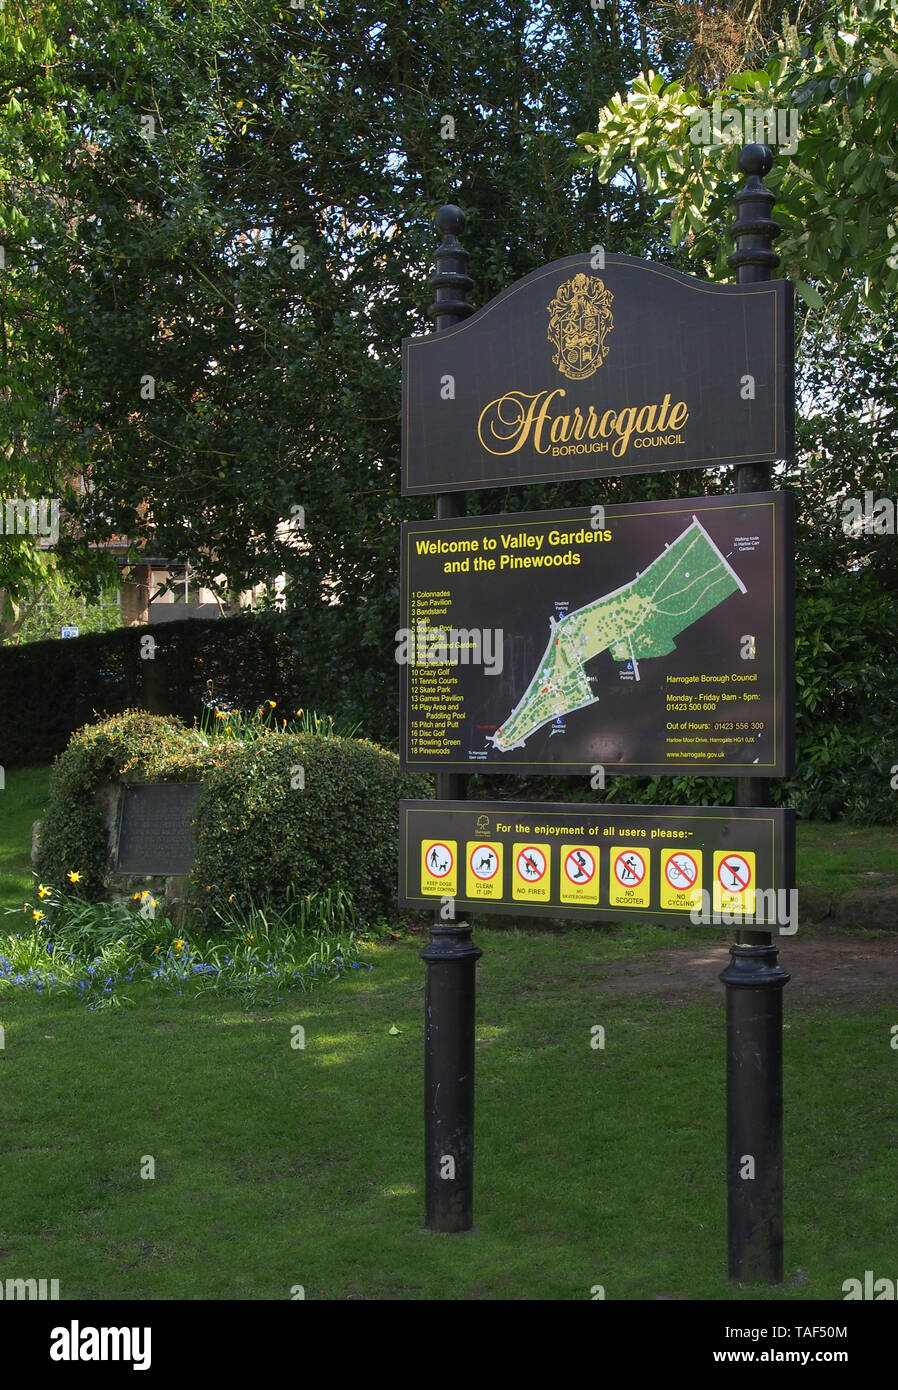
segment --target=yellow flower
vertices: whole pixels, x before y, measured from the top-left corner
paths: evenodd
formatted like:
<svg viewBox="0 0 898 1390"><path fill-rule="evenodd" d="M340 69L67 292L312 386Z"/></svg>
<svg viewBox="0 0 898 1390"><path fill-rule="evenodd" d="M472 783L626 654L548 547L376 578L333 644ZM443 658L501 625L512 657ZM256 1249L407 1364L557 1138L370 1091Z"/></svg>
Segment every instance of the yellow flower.
<svg viewBox="0 0 898 1390"><path fill-rule="evenodd" d="M132 894L132 901L140 900L143 896L142 892L139 891Z"/></svg>
<svg viewBox="0 0 898 1390"><path fill-rule="evenodd" d="M36 910L32 910L32 916L35 921L39 921L44 919L45 915L42 911Z"/></svg>
<svg viewBox="0 0 898 1390"><path fill-rule="evenodd" d="M67 875L68 878L71 883L76 883L81 881L81 875L79 871L69 871Z"/></svg>
<svg viewBox="0 0 898 1390"><path fill-rule="evenodd" d="M245 940L248 942L252 942L254 939L254 935L250 933L246 933Z"/></svg>
<svg viewBox="0 0 898 1390"><path fill-rule="evenodd" d="M227 899L228 903L232 902L233 900L234 895L229 895Z"/></svg>
<svg viewBox="0 0 898 1390"><path fill-rule="evenodd" d="M180 951L185 943L183 939L179 939L174 942L176 950Z"/></svg>
<svg viewBox="0 0 898 1390"><path fill-rule="evenodd" d="M303 714L303 711L301 708L296 711L296 715L301 718Z"/></svg>
<svg viewBox="0 0 898 1390"><path fill-rule="evenodd" d="M161 947L157 944L154 948L154 953L159 953Z"/></svg>
<svg viewBox="0 0 898 1390"><path fill-rule="evenodd" d="M40 884L38 888L38 896L42 899L50 896L51 889L41 884Z"/></svg>
<svg viewBox="0 0 898 1390"><path fill-rule="evenodd" d="M159 906L158 900L154 899L152 899L152 905L154 909Z"/></svg>
<svg viewBox="0 0 898 1390"><path fill-rule="evenodd" d="M215 715L216 719L226 719L227 717L226 713L216 708Z"/></svg>
<svg viewBox="0 0 898 1390"><path fill-rule="evenodd" d="M272 710L276 707L276 703L275 701L268 699L267 703Z"/></svg>

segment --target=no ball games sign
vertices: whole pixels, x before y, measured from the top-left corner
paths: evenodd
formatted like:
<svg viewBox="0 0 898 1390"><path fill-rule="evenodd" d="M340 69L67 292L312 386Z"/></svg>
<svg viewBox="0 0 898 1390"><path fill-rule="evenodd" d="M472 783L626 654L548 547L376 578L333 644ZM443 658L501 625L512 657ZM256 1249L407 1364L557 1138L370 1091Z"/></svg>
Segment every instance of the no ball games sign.
<svg viewBox="0 0 898 1390"><path fill-rule="evenodd" d="M593 774L597 767L611 774L787 774L792 760L792 503L788 493L764 493L405 523L402 536L401 591L403 623L396 640L401 672L401 758L406 768Z"/></svg>
<svg viewBox="0 0 898 1390"><path fill-rule="evenodd" d="M773 460L789 457L793 449L792 290L786 281L720 286L629 256L604 254L599 246L590 254L556 261L523 278L462 323L431 336L403 340L402 489L404 495Z"/></svg>

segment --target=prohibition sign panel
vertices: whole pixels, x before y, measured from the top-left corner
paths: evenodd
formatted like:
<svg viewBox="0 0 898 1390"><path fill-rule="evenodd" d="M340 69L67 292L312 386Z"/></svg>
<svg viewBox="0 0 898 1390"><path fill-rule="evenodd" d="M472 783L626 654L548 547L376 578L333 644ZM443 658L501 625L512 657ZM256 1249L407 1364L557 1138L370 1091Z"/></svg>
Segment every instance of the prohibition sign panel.
<svg viewBox="0 0 898 1390"><path fill-rule="evenodd" d="M675 911L690 911L701 906L702 876L700 851L674 850L662 850L661 865L660 900L662 907Z"/></svg>
<svg viewBox="0 0 898 1390"><path fill-rule="evenodd" d="M584 847L576 846L572 847L563 846L563 863L565 875L570 883L577 885L591 881L597 873L597 863L592 851Z"/></svg>
<svg viewBox="0 0 898 1390"><path fill-rule="evenodd" d="M709 921L715 888L723 892L717 870L722 859L742 858L751 868L751 885L736 904L747 920L788 935L794 931L789 904L794 882L794 811L768 808L627 806L618 804L422 801L400 801L399 903L402 908L433 910L450 891L438 849L436 878L426 868L426 856L436 846L463 847L466 872L455 899L456 912L469 909L472 915L498 913L619 922L629 915L640 921L682 924L694 909ZM470 873L471 853L485 845L496 850L501 866L493 878L481 880ZM574 884L564 868L573 852L588 853L597 868L588 885ZM680 888L677 865L664 872L672 857L688 872ZM620 880L642 865L640 882L626 884ZM495 897L480 896L495 884ZM702 891L703 875L709 880L708 891ZM520 861L522 852L533 862Z"/></svg>
<svg viewBox="0 0 898 1390"><path fill-rule="evenodd" d="M551 879L549 866L551 850L550 844L517 842L513 846L513 873L512 896L519 901L546 903L550 901Z"/></svg>
<svg viewBox="0 0 898 1390"><path fill-rule="evenodd" d="M597 847L571 844L561 844L560 851L562 872L559 884L559 894L561 901L566 904L577 903L597 905L599 900L599 851Z"/></svg>
<svg viewBox="0 0 898 1390"><path fill-rule="evenodd" d="M755 854L748 850L725 853L715 852L714 861L713 905L716 912L732 911L753 913L755 909Z"/></svg>
<svg viewBox="0 0 898 1390"><path fill-rule="evenodd" d="M648 907L651 899L650 882L649 878L651 855L649 850L614 845L610 848L611 866L609 882L609 903L623 907Z"/></svg>

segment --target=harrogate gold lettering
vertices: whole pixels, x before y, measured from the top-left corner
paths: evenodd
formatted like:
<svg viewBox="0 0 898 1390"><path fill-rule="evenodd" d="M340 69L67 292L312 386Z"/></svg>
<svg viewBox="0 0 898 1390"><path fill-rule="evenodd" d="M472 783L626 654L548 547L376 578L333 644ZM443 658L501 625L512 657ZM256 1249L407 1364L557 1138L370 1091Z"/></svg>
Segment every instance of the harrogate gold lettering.
<svg viewBox="0 0 898 1390"><path fill-rule="evenodd" d="M585 416L578 405L569 413L550 414L552 403L566 396L563 387L549 391L531 393L512 391L490 402L482 411L478 421L478 436L483 447L494 456L509 455L520 451L529 443L536 453L583 452L575 445L582 441L615 438L610 448L615 457L622 457L628 450L633 436L659 436L655 439L633 439L634 448L674 442L674 437L664 431L681 431L689 419L688 406L682 401L672 404L669 392L657 403L606 410L600 417L591 404ZM610 446L598 444L597 450ZM675 442L685 442L678 435ZM569 444L569 449L558 448Z"/></svg>

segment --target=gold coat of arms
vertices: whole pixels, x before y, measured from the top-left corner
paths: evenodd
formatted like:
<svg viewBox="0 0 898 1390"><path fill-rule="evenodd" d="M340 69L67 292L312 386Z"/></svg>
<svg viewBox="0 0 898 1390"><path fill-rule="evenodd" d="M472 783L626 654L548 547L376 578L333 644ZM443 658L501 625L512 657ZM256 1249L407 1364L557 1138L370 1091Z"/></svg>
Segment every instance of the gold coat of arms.
<svg viewBox="0 0 898 1390"><path fill-rule="evenodd" d="M608 352L607 336L614 326L610 305L615 297L605 287L601 279L578 272L573 278L559 286L555 297L547 307L551 315L548 330L548 339L556 350L552 360L560 372L572 380L583 380L592 375L602 363Z"/></svg>

